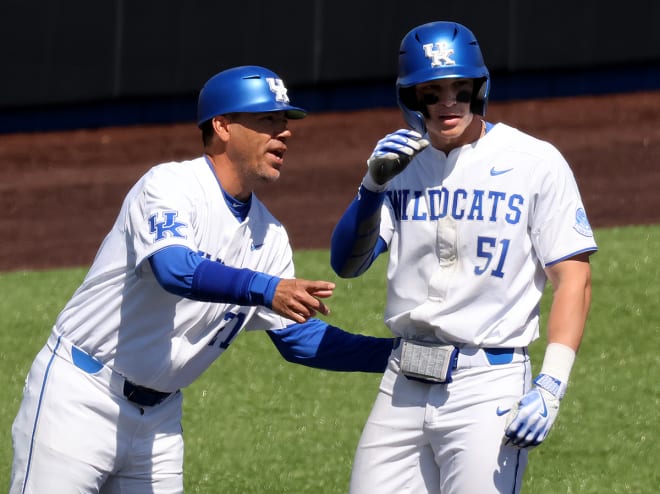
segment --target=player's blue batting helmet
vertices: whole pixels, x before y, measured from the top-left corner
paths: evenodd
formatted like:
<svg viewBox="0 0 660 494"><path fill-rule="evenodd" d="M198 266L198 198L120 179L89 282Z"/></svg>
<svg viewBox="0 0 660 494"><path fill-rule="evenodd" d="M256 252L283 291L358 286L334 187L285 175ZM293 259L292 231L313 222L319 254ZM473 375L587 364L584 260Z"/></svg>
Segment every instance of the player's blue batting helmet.
<svg viewBox="0 0 660 494"><path fill-rule="evenodd" d="M466 78L475 79L474 91L471 102L471 110L476 114L485 115L490 83L489 71L485 65L477 40L473 33L463 25L453 22L439 21L425 24L417 27L408 32L403 39L400 47L398 77L396 85L398 103L408 124L413 128L421 132L425 132L424 113L426 109L417 99L414 89L415 85L429 81L446 78Z"/></svg>
<svg viewBox="0 0 660 494"><path fill-rule="evenodd" d="M197 113L197 120L198 126L218 115L240 112L260 113L264 112L285 111L288 119L300 119L306 117L306 110L291 105L286 88L281 78L273 72L265 68L257 66L241 66L222 71L209 79L200 92L198 100Z"/></svg>

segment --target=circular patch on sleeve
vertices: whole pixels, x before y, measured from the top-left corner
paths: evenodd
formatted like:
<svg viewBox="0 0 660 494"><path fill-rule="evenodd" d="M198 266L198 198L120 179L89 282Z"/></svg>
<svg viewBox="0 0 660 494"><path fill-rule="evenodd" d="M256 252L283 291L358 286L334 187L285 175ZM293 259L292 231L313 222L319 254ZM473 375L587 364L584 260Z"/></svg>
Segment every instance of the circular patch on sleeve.
<svg viewBox="0 0 660 494"><path fill-rule="evenodd" d="M586 214L585 210L582 208L578 208L575 215L576 221L574 228L578 233L584 236L589 237L593 237L593 233Z"/></svg>

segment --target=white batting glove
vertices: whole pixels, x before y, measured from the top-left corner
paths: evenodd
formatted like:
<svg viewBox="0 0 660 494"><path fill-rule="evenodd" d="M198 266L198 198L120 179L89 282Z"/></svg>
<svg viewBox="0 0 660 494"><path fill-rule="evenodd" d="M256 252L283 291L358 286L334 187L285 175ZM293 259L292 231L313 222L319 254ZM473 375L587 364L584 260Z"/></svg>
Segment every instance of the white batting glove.
<svg viewBox="0 0 660 494"><path fill-rule="evenodd" d="M505 429L505 444L512 444L521 448L533 447L539 445L547 436L558 414L560 402L564 395L567 385L559 380L547 374L540 374L534 381L535 386L516 403L507 417L507 425Z"/></svg>
<svg viewBox="0 0 660 494"><path fill-rule="evenodd" d="M382 186L404 170L414 156L429 145L429 140L422 138L421 134L413 130L401 129L393 133L389 134L378 142L371 156L367 161L369 176L378 186Z"/></svg>

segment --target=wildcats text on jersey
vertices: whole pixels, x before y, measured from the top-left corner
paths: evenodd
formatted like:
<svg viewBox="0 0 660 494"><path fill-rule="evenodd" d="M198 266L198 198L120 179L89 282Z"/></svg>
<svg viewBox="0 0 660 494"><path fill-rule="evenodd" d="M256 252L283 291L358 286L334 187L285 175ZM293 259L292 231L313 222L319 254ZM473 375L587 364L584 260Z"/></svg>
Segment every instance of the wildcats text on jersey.
<svg viewBox="0 0 660 494"><path fill-rule="evenodd" d="M463 220L496 222L501 219L510 224L518 224L521 218L525 201L524 197L519 194L510 194L506 192L480 189L467 190L462 188L452 190L443 187L424 190L397 189L387 191L397 221L433 221L449 216L456 220Z"/></svg>

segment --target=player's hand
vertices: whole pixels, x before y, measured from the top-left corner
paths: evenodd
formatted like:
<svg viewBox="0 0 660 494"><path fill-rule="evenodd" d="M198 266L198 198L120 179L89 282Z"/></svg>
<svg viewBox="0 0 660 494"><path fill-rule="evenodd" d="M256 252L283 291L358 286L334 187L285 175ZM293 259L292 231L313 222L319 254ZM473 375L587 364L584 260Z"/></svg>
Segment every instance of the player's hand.
<svg viewBox="0 0 660 494"><path fill-rule="evenodd" d="M336 284L325 281L313 281L302 279L282 279L278 284L276 288L272 303L272 309L280 315L286 318L302 323L313 317L318 313L325 315L329 314L329 308L319 299L331 297Z"/></svg>
<svg viewBox="0 0 660 494"><path fill-rule="evenodd" d="M383 185L404 170L414 156L429 145L429 141L423 138L421 134L413 130L401 129L393 133L389 134L378 142L372 154L367 161L368 169L371 178L379 185Z"/></svg>
<svg viewBox="0 0 660 494"><path fill-rule="evenodd" d="M539 445L547 436L558 414L561 399L567 385L546 374L541 374L534 380L535 386L514 405L507 418L504 442L506 444L512 444L521 448L533 447Z"/></svg>

